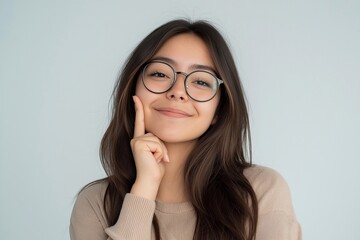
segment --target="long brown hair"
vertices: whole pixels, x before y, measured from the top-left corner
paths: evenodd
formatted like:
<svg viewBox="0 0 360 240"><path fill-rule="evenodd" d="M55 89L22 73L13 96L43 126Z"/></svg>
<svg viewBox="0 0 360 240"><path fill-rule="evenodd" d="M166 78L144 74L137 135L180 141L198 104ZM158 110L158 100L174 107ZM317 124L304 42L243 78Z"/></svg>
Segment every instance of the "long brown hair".
<svg viewBox="0 0 360 240"><path fill-rule="evenodd" d="M244 169L251 166L251 151L249 121L245 99L240 81L234 61L226 42L218 31L209 23L202 21L191 22L186 20L173 20L159 27L149 34L134 50L126 61L113 93L113 109L111 122L102 139L100 151L102 164L108 176L105 180L108 184L104 199L104 204L108 225L116 224L125 195L129 192L135 180L136 174L135 164L129 142L133 135L135 112L132 97L135 93L136 82L144 64L149 61L166 41L177 34L186 33L194 33L203 40L207 46L215 65L218 76L225 83L220 87L221 97L217 112L217 120L199 139L194 149L190 154L185 165L185 181L190 193L190 200L196 213L197 221L194 235L194 239L237 239L248 240L255 239L258 209L257 200L253 189L243 174ZM154 215L154 225L157 239L161 239L156 218Z"/></svg>

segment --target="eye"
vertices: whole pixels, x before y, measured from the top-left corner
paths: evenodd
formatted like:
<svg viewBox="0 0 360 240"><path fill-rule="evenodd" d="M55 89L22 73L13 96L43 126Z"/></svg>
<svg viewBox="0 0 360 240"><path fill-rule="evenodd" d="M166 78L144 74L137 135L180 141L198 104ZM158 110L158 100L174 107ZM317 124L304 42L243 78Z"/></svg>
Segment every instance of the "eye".
<svg viewBox="0 0 360 240"><path fill-rule="evenodd" d="M210 87L210 84L209 86L208 82L201 80L196 80L192 83L194 83L200 86L206 87Z"/></svg>
<svg viewBox="0 0 360 240"><path fill-rule="evenodd" d="M191 86L200 90L200 89L205 90L212 89L213 86L212 85L210 82L210 81L205 80L201 79L194 79L190 82L191 84Z"/></svg>
<svg viewBox="0 0 360 240"><path fill-rule="evenodd" d="M152 77L163 78L167 77L164 73L160 72L156 71L158 72L151 73L150 76Z"/></svg>
<svg viewBox="0 0 360 240"><path fill-rule="evenodd" d="M216 83L215 79L213 75L205 71L196 71L191 73L188 75L188 79L189 87L191 87L195 89L207 91L215 89L214 88Z"/></svg>

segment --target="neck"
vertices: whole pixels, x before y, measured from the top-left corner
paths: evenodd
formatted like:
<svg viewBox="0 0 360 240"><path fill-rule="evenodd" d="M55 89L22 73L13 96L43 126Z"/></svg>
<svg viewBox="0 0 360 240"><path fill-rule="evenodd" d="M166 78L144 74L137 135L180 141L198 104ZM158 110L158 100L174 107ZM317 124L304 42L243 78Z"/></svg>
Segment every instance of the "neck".
<svg viewBox="0 0 360 240"><path fill-rule="evenodd" d="M173 202L171 203L179 202L183 202L188 201L188 189L186 189L184 178L184 167L187 159L189 155L195 144L195 142L188 142L184 143L179 143L173 144L169 143L165 143L168 153L170 159L170 163L167 163L165 168L165 173L160 184L157 196L157 200L164 202Z"/></svg>

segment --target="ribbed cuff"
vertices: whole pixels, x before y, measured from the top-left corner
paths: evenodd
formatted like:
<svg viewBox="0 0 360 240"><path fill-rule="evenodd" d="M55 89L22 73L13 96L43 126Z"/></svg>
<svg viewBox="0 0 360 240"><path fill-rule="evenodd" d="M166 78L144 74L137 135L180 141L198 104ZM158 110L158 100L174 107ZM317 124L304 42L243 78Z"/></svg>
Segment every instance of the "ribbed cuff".
<svg viewBox="0 0 360 240"><path fill-rule="evenodd" d="M152 222L155 210L155 201L139 197L133 194L128 193L125 197L120 214L117 224L104 230L113 240L151 240L151 232Z"/></svg>

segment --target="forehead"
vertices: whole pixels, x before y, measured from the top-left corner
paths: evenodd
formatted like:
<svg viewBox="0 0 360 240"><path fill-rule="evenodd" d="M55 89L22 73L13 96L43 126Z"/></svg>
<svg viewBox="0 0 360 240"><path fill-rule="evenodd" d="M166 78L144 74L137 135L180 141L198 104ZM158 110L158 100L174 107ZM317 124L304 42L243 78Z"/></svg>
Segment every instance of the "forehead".
<svg viewBox="0 0 360 240"><path fill-rule="evenodd" d="M154 58L165 58L172 59L175 67L180 67L184 68L195 65L195 64L208 66L214 69L214 64L209 50L207 46L203 40L195 34L189 33L180 34L170 38L170 39L165 42L154 56Z"/></svg>

